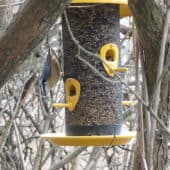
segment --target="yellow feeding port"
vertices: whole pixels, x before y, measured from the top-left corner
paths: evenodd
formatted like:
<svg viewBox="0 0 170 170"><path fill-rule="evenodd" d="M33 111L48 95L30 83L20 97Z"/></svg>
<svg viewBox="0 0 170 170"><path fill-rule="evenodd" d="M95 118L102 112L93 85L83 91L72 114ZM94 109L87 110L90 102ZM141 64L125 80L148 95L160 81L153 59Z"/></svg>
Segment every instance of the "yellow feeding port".
<svg viewBox="0 0 170 170"><path fill-rule="evenodd" d="M112 43L109 43L105 45L101 48L100 53L100 58L101 58L103 62L103 66L108 75L112 77L115 75L115 72L124 72L128 71L128 68L120 67L118 67L119 57L119 51L117 45Z"/></svg>
<svg viewBox="0 0 170 170"><path fill-rule="evenodd" d="M116 69L118 65L119 55L119 53L117 45L112 43L110 43L105 45L101 48L100 53L100 55L101 59L105 61L105 63L103 63L103 66L105 70L109 76L114 76L113 68L114 69Z"/></svg>
<svg viewBox="0 0 170 170"><path fill-rule="evenodd" d="M132 139L136 137L136 132L134 131L129 131L125 133L126 134L116 135L96 136L67 136L63 134L50 133L48 134L42 134L40 137L47 140L53 144L55 145L68 146L101 146L124 145L129 143Z"/></svg>
<svg viewBox="0 0 170 170"><path fill-rule="evenodd" d="M65 82L65 86L66 100L68 103L72 103L73 107L73 109L74 109L79 100L80 94L80 84L77 80L72 78L68 78Z"/></svg>
<svg viewBox="0 0 170 170"><path fill-rule="evenodd" d="M67 110L73 111L75 108L79 100L80 94L80 84L77 80L72 78L68 78L65 82L65 87L66 99L66 103L54 103L53 102L52 107L58 108L61 107L65 107L69 109Z"/></svg>
<svg viewBox="0 0 170 170"><path fill-rule="evenodd" d="M89 4L93 3L104 4L120 4L120 17L132 16L132 14L128 6L128 0L72 0L71 3L74 4Z"/></svg>

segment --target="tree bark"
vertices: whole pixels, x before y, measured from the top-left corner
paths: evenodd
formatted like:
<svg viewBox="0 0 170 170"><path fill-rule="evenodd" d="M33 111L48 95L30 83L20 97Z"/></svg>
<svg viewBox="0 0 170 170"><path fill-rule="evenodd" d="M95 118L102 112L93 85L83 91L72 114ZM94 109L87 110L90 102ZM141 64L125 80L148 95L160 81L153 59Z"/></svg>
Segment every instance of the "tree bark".
<svg viewBox="0 0 170 170"><path fill-rule="evenodd" d="M68 4L70 0L29 0L22 8L18 13L16 17L12 23L10 25L0 40L0 87L1 87L6 83L9 78L15 71L18 66L26 59L29 54L44 37L45 32L54 24L56 20L62 13L65 8Z"/></svg>
<svg viewBox="0 0 170 170"><path fill-rule="evenodd" d="M162 34L163 22L163 18L161 10L156 4L153 0L145 0L147 1L141 0L129 0L129 5L133 13L134 18L137 29L138 34L141 47L145 56L144 60L146 76L147 80L149 95L149 97L151 97L153 92L153 88L155 84L156 80L157 68L159 53L160 49L160 45Z"/></svg>
<svg viewBox="0 0 170 170"><path fill-rule="evenodd" d="M156 2L153 0L129 0L129 5L132 11L136 25L141 49L142 53L142 59L144 62L144 67L146 78L148 91L149 101L150 103L152 98L157 78L158 63L160 51L163 28L164 20L163 14L161 10L161 7L157 6ZM144 131L144 139L146 148L145 149L146 159L147 165L149 170L155 169L166 169L167 159L167 154L168 140L164 134L164 131L157 125L155 129L152 123L156 120L152 116L150 122L151 126L150 137L155 140L153 143L151 139L148 139L147 132L148 130L145 126ZM157 116L163 121L165 125L168 125L169 120L168 115L169 98L168 98L170 86L169 78L166 73L163 77L163 81L161 85L159 108ZM137 154L134 162L134 169L142 169L143 161L144 161L142 155ZM168 63L169 57L166 57L166 62L165 60L164 67ZM136 153L140 151L140 147L141 146L137 145ZM137 142L139 144L141 135L138 135ZM143 120L146 121L146 112L143 115ZM167 56L167 49L165 56ZM148 122L144 122L145 125Z"/></svg>
<svg viewBox="0 0 170 170"><path fill-rule="evenodd" d="M1 22L0 27L0 36L1 36L4 29L4 25L3 20L5 19L3 19L5 14L6 8L4 8L0 10L0 24ZM7 0L2 0L1 2L0 0L0 5L3 5L6 1Z"/></svg>
<svg viewBox="0 0 170 170"><path fill-rule="evenodd" d="M1 22L0 27L0 38L2 36L5 30L5 29L11 20L12 18L12 12L10 8L4 7L2 8L0 8L0 24ZM0 3L0 5L9 4L7 5L11 6L9 0L1 0Z"/></svg>

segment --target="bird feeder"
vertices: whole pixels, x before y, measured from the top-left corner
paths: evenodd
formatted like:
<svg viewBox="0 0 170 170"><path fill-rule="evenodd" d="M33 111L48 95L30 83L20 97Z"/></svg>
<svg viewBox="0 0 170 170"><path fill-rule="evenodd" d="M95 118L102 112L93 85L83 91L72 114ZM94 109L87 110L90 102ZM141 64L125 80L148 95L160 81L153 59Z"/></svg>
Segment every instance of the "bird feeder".
<svg viewBox="0 0 170 170"><path fill-rule="evenodd" d="M126 1L124 0L72 0L72 7L67 9L67 13L72 32L79 43L82 46L86 49L94 53L98 53L101 59L97 60L93 57L81 51L79 55L85 60L96 68L101 73L107 77L112 78L114 83L111 84L95 73L84 63L79 60L76 56L78 47L75 44L71 39L67 24L64 17L62 22L63 30L64 67L64 72L66 99L66 103L59 103L53 104L53 107L66 107L65 120L65 134L60 135L56 134L45 134L40 136L47 139L54 144L66 146L95 146L118 145L123 145L128 143L135 136L135 132L122 132L121 128L123 120L122 112L123 102L122 86L120 81L114 74L114 72L123 72L127 71L127 68L119 68L120 61L119 56L120 30L120 25L119 23L120 17L132 15L131 14ZM102 4L100 5L94 5L91 8L91 4ZM75 7L79 4L79 8Z"/></svg>

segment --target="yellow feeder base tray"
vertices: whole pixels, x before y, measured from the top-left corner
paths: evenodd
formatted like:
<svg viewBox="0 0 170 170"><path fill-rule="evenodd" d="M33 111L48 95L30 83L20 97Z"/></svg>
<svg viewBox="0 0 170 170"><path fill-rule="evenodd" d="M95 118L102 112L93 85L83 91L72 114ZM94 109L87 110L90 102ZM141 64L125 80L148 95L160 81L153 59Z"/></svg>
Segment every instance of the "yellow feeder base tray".
<svg viewBox="0 0 170 170"><path fill-rule="evenodd" d="M42 134L40 137L44 139L46 139L50 142L55 145L68 146L101 146L124 145L129 143L132 139L136 137L136 132L134 131L130 131L132 132L127 132L126 134L116 135L96 136L67 136L63 134L52 133L46 134Z"/></svg>

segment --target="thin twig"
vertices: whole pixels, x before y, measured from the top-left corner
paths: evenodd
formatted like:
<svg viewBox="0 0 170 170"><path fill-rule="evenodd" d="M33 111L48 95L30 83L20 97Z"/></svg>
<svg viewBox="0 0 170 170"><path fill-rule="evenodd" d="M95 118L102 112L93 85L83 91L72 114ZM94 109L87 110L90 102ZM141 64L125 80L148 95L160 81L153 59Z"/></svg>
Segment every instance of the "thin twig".
<svg viewBox="0 0 170 170"><path fill-rule="evenodd" d="M147 109L146 108L142 108L145 110L143 110L145 114L142 116L145 116L145 121L144 128L148 130L146 130L142 133L144 134L143 138L145 139L145 143L146 147L145 148L150 148L151 142L150 144L151 134L151 115ZM142 84L143 90L142 89L143 95L143 97L147 103L149 103L149 99L148 88L146 79L146 75L144 67L144 56L143 58L142 53L140 58L141 64L143 69L142 70L143 86ZM149 155L150 155L149 158L151 155L151 150L149 149L147 151L147 160L149 163L148 156ZM143 165L146 170L146 166L145 162L146 162L144 158L142 158ZM146 150L145 151L146 153Z"/></svg>
<svg viewBox="0 0 170 170"><path fill-rule="evenodd" d="M32 116L25 108L22 102L20 105L22 110L25 114L26 117L29 118L32 123L37 131L39 132L37 133L41 133L40 129L37 123L38 122L35 122L33 118L32 117ZM10 90L11 95L13 96L15 101L17 102L18 101L16 96L14 94L12 90Z"/></svg>
<svg viewBox="0 0 170 170"><path fill-rule="evenodd" d="M120 83L120 81L114 81L111 79L106 77L92 65L80 56L76 55L75 57L85 64L85 65L89 66L94 73L98 76L102 78L104 80L111 83L111 84Z"/></svg>
<svg viewBox="0 0 170 170"><path fill-rule="evenodd" d="M54 164L50 169L51 170L56 170L63 167L64 165L68 163L76 157L87 148L85 147L81 147L77 148L74 152L71 153L60 161Z"/></svg>
<svg viewBox="0 0 170 170"><path fill-rule="evenodd" d="M48 152L46 156L42 162L42 165L44 165L51 155L54 150L55 150L56 146L53 145L49 152Z"/></svg>
<svg viewBox="0 0 170 170"><path fill-rule="evenodd" d="M139 142L140 148L140 153L142 161L142 167L144 170L148 170L148 168L146 162L146 155L145 150L146 152L145 134L144 131L145 133L145 126L144 121L149 121L145 118L144 120L144 115L143 108L141 103L138 103L138 109L137 107L139 115L138 121L139 125L138 126L140 127L140 131L139 136L137 142ZM136 74L135 78L136 80L136 85L135 89L137 93L141 92L141 90L139 82L139 69L138 69L141 56L141 52L139 43L138 36L137 32L135 32L134 37L135 46L134 47L134 53L136 61L135 66L137 67L135 68ZM145 101L148 103L146 99ZM147 87L146 85L145 89ZM148 128L147 131L149 130ZM143 69L142 70L143 72Z"/></svg>
<svg viewBox="0 0 170 170"><path fill-rule="evenodd" d="M42 160L44 153L44 140L42 139L40 139L40 141L36 155L35 160L34 158L33 168L34 170L38 170L41 169L42 163L43 165L43 160ZM48 131L50 123L50 120L49 119L45 119L42 132L45 133Z"/></svg>
<svg viewBox="0 0 170 170"><path fill-rule="evenodd" d="M8 119L8 121L5 125L4 129L1 130L0 133L1 131L0 140L0 153L4 153L2 152L4 147L6 143L6 141L9 135L13 122L12 118L11 117L9 121Z"/></svg>
<svg viewBox="0 0 170 170"><path fill-rule="evenodd" d="M33 165L33 169L36 170L37 170L41 169L42 163L43 165L43 160L42 160L44 153L44 140L42 139L40 139L40 141L36 155ZM42 98L41 98L40 94L41 96L40 88L39 91L39 95L41 100L40 103L42 111L42 112L46 112L45 113L43 116L45 120L43 125L43 129L41 131L42 133L46 133L48 130L50 126L51 120L48 116L49 111L49 107L48 109L47 104L45 108L44 106L41 102L43 101L45 103L44 99Z"/></svg>
<svg viewBox="0 0 170 170"><path fill-rule="evenodd" d="M120 45L124 44L123 43L127 38L128 36L130 38L132 35L132 29L129 29L128 31L120 42Z"/></svg>
<svg viewBox="0 0 170 170"><path fill-rule="evenodd" d="M13 122L13 123L16 136L18 144L19 152L22 164L23 169L26 170L25 164L23 156L22 148L20 139L18 129L16 123L16 121Z"/></svg>
<svg viewBox="0 0 170 170"><path fill-rule="evenodd" d="M168 30L169 28L168 21L170 17L170 9L168 9L167 12L165 19L164 29L163 30L163 34L162 38L160 51L159 58L158 66L157 71L156 85L155 86L151 103L151 107L156 109L157 111L158 107L157 109L154 107L159 105L160 95L160 90L163 74L164 67L165 53L166 44L168 35Z"/></svg>
<svg viewBox="0 0 170 170"><path fill-rule="evenodd" d="M121 149L129 152L135 152L135 151L126 147L122 146L117 146Z"/></svg>
<svg viewBox="0 0 170 170"><path fill-rule="evenodd" d="M27 84L27 82L31 80L30 79L29 77L28 81L26 81L26 83L23 89L20 97L17 102L16 106L13 110L15 111L12 111L11 118L8 122L8 124L6 126L5 132L2 141L3 141L1 146L0 147L0 152L1 150L4 146L6 142L8 136L11 130L11 128L15 119L18 114L21 107L23 101L26 96L26 94L23 94L26 92L25 87L28 87L28 89L26 90L29 90L31 86L31 84L34 82L31 82L29 86ZM8 88L8 92L12 94L13 95L12 91L9 89ZM31 77L35 75L34 73Z"/></svg>
<svg viewBox="0 0 170 170"><path fill-rule="evenodd" d="M23 2L16 3L12 3L11 6L16 6L21 5L25 3L25 1L21 1ZM10 5L3 4L5 5L0 5L0 8L8 7Z"/></svg>

